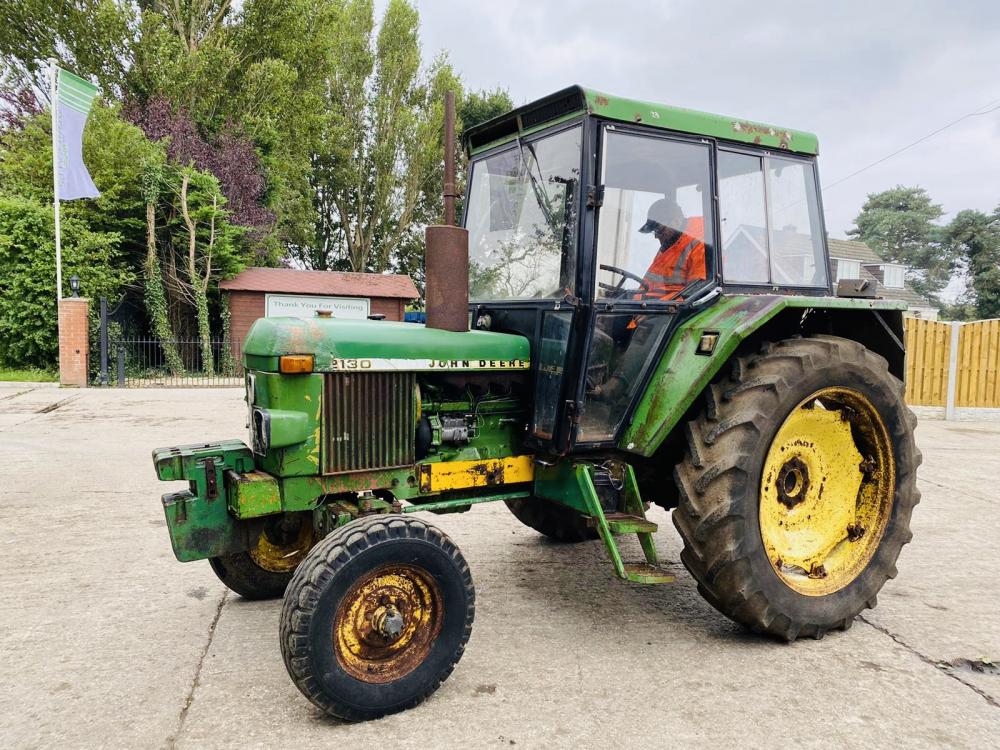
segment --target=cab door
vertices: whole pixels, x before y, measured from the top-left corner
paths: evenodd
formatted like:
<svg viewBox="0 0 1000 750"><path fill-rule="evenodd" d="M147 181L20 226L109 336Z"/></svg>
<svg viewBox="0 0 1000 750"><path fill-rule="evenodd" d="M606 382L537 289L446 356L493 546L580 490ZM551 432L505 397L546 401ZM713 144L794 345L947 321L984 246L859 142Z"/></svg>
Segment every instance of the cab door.
<svg viewBox="0 0 1000 750"><path fill-rule="evenodd" d="M598 170L600 201L596 209L591 251L591 278L585 283L590 303L579 353L581 363L576 396L577 409L570 446L585 449L615 445L622 429L631 419L636 404L657 365L679 316L683 315L689 303L715 282L715 205L713 185L713 143L709 140L662 134L634 127L609 124L602 127ZM660 253L668 253L675 243L686 248L691 244L698 249L670 290L650 286L648 271L659 271ZM665 222L669 231L660 231Z"/></svg>

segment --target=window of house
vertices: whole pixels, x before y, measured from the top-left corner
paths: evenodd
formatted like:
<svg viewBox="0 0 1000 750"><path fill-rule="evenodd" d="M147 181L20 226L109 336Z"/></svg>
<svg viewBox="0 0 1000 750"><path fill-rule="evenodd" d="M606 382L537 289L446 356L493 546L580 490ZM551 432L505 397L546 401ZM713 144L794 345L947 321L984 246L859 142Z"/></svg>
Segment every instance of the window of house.
<svg viewBox="0 0 1000 750"><path fill-rule="evenodd" d="M899 265L887 264L883 266L883 285L887 288L904 288L904 267Z"/></svg>
<svg viewBox="0 0 1000 750"><path fill-rule="evenodd" d="M839 281L842 279L857 279L861 277L861 266L860 261L856 260L842 259L835 259L835 281Z"/></svg>

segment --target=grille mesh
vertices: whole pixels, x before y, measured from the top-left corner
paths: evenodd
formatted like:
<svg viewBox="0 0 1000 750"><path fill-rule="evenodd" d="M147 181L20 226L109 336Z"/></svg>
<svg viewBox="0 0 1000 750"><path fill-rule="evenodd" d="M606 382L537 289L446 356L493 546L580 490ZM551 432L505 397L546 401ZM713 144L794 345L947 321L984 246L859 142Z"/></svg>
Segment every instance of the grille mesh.
<svg viewBox="0 0 1000 750"><path fill-rule="evenodd" d="M415 462L415 426L414 373L392 373L330 373L325 376L323 410L323 472L328 474L411 465Z"/></svg>

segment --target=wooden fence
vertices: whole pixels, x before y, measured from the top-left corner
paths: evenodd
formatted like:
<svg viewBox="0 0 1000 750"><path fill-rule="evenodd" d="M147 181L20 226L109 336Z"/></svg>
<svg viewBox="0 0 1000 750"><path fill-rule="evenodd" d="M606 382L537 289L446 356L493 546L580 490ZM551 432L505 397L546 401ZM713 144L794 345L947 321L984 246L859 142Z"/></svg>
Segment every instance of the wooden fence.
<svg viewBox="0 0 1000 750"><path fill-rule="evenodd" d="M950 411L957 407L1000 407L1000 320L985 320L966 323L948 323L909 318L905 322L905 334L907 353L906 398L912 405L944 406Z"/></svg>

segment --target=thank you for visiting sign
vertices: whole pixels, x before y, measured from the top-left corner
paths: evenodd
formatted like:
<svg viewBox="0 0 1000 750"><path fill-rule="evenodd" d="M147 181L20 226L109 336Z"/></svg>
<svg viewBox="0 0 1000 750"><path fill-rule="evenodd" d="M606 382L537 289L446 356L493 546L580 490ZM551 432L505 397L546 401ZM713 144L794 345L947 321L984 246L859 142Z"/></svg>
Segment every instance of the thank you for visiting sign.
<svg viewBox="0 0 1000 750"><path fill-rule="evenodd" d="M370 300L366 298L357 298L326 296L315 296L280 294L266 294L265 314L268 318L281 316L311 319L316 317L316 310L329 310L334 318L359 319L366 319L370 313Z"/></svg>

